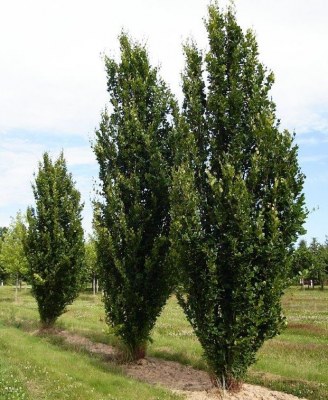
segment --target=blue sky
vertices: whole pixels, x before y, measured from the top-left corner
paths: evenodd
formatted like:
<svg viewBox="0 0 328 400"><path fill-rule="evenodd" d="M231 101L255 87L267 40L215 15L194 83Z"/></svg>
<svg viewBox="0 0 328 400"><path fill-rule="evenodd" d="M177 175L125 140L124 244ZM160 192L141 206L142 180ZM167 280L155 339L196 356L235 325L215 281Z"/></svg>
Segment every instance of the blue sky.
<svg viewBox="0 0 328 400"><path fill-rule="evenodd" d="M31 184L35 170L44 150L55 156L63 149L70 169L85 202L84 225L87 232L91 230L92 211L90 204L93 182L98 173L98 168L89 144L100 119L100 113L108 101L102 54L118 55L118 35L123 27L136 39L146 41L153 64L161 66L161 74L181 100L180 76L183 66L181 43L191 35L202 47L206 47L206 35L202 20L206 13L207 0L145 0L138 2L131 0L67 0L13 0L2 3L0 22L0 226L6 225L19 209L24 211L29 204L33 204ZM277 115L282 127L296 132L300 164L307 177L304 189L310 214L306 226L308 239L316 237L323 242L328 231L328 112L328 55L326 51L328 6L327 0L314 0L310 2L303 0L236 0L237 17L242 27L254 29L257 35L261 61L276 74L276 82L272 91L272 96L277 105ZM219 3L225 5L227 0Z"/></svg>

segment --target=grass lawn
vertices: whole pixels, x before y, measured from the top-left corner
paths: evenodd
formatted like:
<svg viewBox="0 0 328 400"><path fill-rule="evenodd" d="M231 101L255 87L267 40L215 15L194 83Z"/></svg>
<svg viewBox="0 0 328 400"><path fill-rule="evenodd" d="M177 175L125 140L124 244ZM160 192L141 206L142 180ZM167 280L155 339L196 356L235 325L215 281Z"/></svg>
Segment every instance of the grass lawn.
<svg viewBox="0 0 328 400"><path fill-rule="evenodd" d="M251 369L249 375L249 382L259 383L265 386L284 391L313 400L323 400L328 399L328 292L327 288L323 291L317 289L313 290L294 288L288 290L283 299L283 304L288 323L287 329L279 336L265 343L258 355L258 361Z"/></svg>
<svg viewBox="0 0 328 400"><path fill-rule="evenodd" d="M30 334L38 329L38 315L35 300L31 297L29 289L23 289L19 294L17 304L14 298L14 289L10 287L0 287L0 399L90 399L174 399L178 398L167 391L144 384L124 376L120 370L104 362L99 358L65 347L46 338ZM284 309L288 320L288 326L284 333L276 338L266 342L258 354L258 362L250 369L247 379L248 383L256 383L313 400L328 400L328 290L301 290L297 288L290 288L283 298ZM149 355L177 361L206 370L206 365L202 358L202 348L173 296L168 302L157 323L152 336L154 341L149 347ZM104 318L103 306L99 295L82 294L57 322L57 326L88 338L93 341L117 345L117 340L109 334Z"/></svg>

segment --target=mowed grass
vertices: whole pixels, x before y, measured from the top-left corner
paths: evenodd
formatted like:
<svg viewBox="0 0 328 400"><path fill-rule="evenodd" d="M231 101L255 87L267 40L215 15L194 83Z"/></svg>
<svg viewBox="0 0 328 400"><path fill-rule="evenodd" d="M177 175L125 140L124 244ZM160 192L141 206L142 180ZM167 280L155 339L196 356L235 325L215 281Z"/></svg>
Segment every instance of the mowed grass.
<svg viewBox="0 0 328 400"><path fill-rule="evenodd" d="M92 358L85 354L68 350L63 351L61 347L49 342L46 338L42 338L32 335L28 335L22 331L15 328L10 328L0 324L0 352L1 356L0 367L0 399L72 399L76 400L89 399L171 399L178 398L162 390L123 376L118 367L114 367L96 358Z"/></svg>
<svg viewBox="0 0 328 400"><path fill-rule="evenodd" d="M108 363L91 356L52 342L33 334L38 328L38 316L36 304L28 289L24 289L19 293L18 303L14 302L14 292L12 288L0 287L0 357L0 398L11 399L21 398L36 399L53 399L58 398L80 399L89 398L92 392L92 398L121 399L169 399L175 397L169 393L129 379ZM288 327L281 335L265 343L259 352L257 363L250 368L247 381L290 393L313 400L328 400L328 290L301 290L296 287L287 290L283 300L283 306L288 322ZM177 361L202 369L206 369L201 347L175 298L171 297L168 302L155 326L152 336L154 342L149 345L149 355ZM95 342L118 345L117 339L108 333L101 296L83 293L74 303L64 315L60 317L57 323L58 327L88 338ZM12 397L1 397L3 375L12 380ZM50 365L45 359L45 354L54 362ZM24 363L31 366L28 370L23 368ZM70 387L66 396L65 387ZM24 354L16 358L15 353ZM76 372L72 375L72 365ZM137 391L135 384L140 386ZM32 375L33 367L36 372Z"/></svg>
<svg viewBox="0 0 328 400"><path fill-rule="evenodd" d="M121 368L103 360L95 355L91 356L83 351L63 345L61 340L56 341L53 336L41 335L37 333L38 325L36 304L30 295L28 290L24 290L20 293L18 303L14 302L11 291L7 288L0 288L0 400L12 400L16 399L39 400L65 399L80 400L126 400L130 399L165 400L182 399L167 390L149 385L127 377L123 373ZM65 316L66 320L58 324L64 326L66 322L74 331L74 320L78 320L77 313L91 312L93 305L97 311L102 307L98 298L98 304L93 304L95 300L81 297ZM85 326L80 325L77 321L77 332L85 332L91 329L99 329L101 320L96 325L91 318L85 320Z"/></svg>

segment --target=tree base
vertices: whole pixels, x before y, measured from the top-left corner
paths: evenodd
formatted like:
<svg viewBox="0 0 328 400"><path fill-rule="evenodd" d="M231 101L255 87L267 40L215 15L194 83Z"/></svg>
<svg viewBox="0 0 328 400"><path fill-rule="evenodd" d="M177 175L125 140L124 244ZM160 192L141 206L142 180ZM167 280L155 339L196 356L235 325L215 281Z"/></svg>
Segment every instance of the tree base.
<svg viewBox="0 0 328 400"><path fill-rule="evenodd" d="M54 325L56 321L57 320L53 320L49 321L40 321L40 331L45 331L54 329Z"/></svg>
<svg viewBox="0 0 328 400"><path fill-rule="evenodd" d="M219 377L212 373L210 373L210 377L212 384L216 387L221 390L230 392L231 393L238 393L242 388L243 383L242 381L230 376L226 376L226 377L223 376L219 378Z"/></svg>
<svg viewBox="0 0 328 400"><path fill-rule="evenodd" d="M124 353L123 360L130 362L135 362L141 359L144 359L146 355L146 351L147 347L146 345L143 345L133 348L126 347L123 353Z"/></svg>

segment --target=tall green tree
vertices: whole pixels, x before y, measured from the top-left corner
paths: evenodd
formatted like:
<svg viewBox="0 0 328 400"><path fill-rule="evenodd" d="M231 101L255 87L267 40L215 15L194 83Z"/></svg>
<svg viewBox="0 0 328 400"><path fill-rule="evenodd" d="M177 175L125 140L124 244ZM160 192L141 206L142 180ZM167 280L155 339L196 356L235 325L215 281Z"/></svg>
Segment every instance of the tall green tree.
<svg viewBox="0 0 328 400"><path fill-rule="evenodd" d="M146 47L131 40L124 32L120 37L121 59L117 62L111 58L105 58L108 80L107 84L111 102L110 112L104 111L93 148L99 164L100 191L101 200L95 204L95 221L97 233L97 249L104 293L104 299L108 323L122 340L131 358L136 359L144 356L151 331L160 312L172 290L172 274L167 261L167 254L169 246L169 197L170 169L172 162L171 152L176 108L176 103L168 88L158 74L158 70L150 65Z"/></svg>
<svg viewBox="0 0 328 400"><path fill-rule="evenodd" d="M304 177L297 162L297 148L293 143L293 137L287 131L281 132L275 114L275 106L269 95L274 78L259 61L256 39L251 31L244 33L238 24L232 6L222 13L215 1L209 6L206 24L209 46L208 52L201 52L193 41L184 46L186 65L183 75L183 90L184 94L183 113L184 121L180 126L180 149L171 192L171 231L172 253L181 271L181 289L179 300L202 345L214 380L221 386L230 388L238 386L250 364L254 363L256 352L265 341L279 333L284 324L280 300L287 282L292 246L301 231L306 214L302 192Z"/></svg>
<svg viewBox="0 0 328 400"><path fill-rule="evenodd" d="M35 207L29 207L27 212L28 228L26 242L26 250L29 266L29 272L32 285L32 291L37 301L41 322L44 327L51 327L66 308L78 295L83 274L84 258L84 250L83 231L81 223L81 213L83 206L80 200L80 193L76 188L71 174L67 171L66 162L62 152L57 160L52 161L48 153L44 153L43 158L39 165L39 169L32 187L35 199Z"/></svg>
<svg viewBox="0 0 328 400"><path fill-rule="evenodd" d="M17 297L17 291L21 283L22 279L26 278L27 274L27 261L24 249L24 243L26 232L24 217L21 212L18 212L15 218L12 218L11 222L8 228L4 229L2 232L0 247L0 269L4 278L8 276L14 279L16 283L16 299Z"/></svg>

